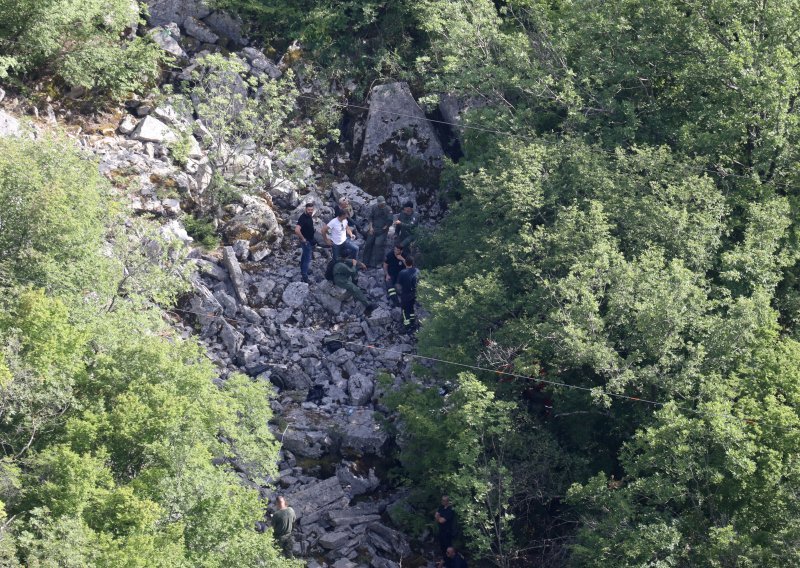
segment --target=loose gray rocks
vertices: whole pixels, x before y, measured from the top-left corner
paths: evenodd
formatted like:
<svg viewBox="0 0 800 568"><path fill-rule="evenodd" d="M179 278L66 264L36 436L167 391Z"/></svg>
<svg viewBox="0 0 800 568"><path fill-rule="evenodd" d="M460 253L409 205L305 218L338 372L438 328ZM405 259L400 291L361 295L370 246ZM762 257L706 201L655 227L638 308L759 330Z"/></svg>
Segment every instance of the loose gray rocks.
<svg viewBox="0 0 800 568"><path fill-rule="evenodd" d="M294 308L299 308L305 304L309 294L309 284L302 282L293 282L288 284L282 295L283 302L287 305Z"/></svg>

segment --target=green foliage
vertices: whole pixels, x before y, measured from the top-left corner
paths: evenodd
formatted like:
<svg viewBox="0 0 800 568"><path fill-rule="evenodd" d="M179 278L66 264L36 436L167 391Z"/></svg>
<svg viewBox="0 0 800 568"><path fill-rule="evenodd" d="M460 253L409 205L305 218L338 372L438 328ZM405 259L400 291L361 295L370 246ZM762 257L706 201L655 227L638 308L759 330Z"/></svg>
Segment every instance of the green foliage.
<svg viewBox="0 0 800 568"><path fill-rule="evenodd" d="M119 99L153 84L159 73L159 66L165 55L149 38L136 38L126 42L120 37L125 30L136 25L139 17L137 4L124 0L61 0L33 1L1 0L0 5L0 75L10 73L52 73L71 87L83 87L101 96Z"/></svg>
<svg viewBox="0 0 800 568"><path fill-rule="evenodd" d="M183 167L186 167L192 147L192 139L193 137L191 132L186 132L181 132L177 140L169 145L170 152L175 162Z"/></svg>
<svg viewBox="0 0 800 568"><path fill-rule="evenodd" d="M797 512L784 506L795 487L791 431L763 433L761 415L774 412L792 425L791 392L779 385L794 376L796 364L791 356L774 356L765 371L764 354L795 350L787 337L798 335L796 200L793 195L798 128L794 102L798 83L797 2L788 0L769 5L746 2L562 2L470 0L458 3L430 0L415 7L431 47L417 59L417 68L430 91L455 94L471 108L463 117L464 123L525 136L525 141L469 130L459 134L464 157L442 177L453 203L438 232L424 244L428 270L420 286L422 301L431 312L420 334L419 350L464 363L546 378L583 389L548 388L554 413L542 426L568 457L586 459L571 471L573 513L580 513L581 531L571 559L575 565L616 566L774 565L795 558ZM525 379L507 388L494 385L495 376L480 374L498 402L519 404ZM547 548L549 542L528 532L535 522L510 525L517 542ZM614 393L662 402L663 409L615 400ZM430 489L427 473L410 468L412 480ZM453 381L452 368L436 369L442 381ZM467 513L463 519L475 530L482 525ZM753 393L754 383L779 397ZM427 435L411 425L408 429L423 441Z"/></svg>
<svg viewBox="0 0 800 568"><path fill-rule="evenodd" d="M575 550L575 565L590 566L692 565L717 566L775 566L796 562L800 524L796 501L791 495L797 490L800 472L796 465L798 416L795 405L798 395L798 344L792 341L774 341L774 335L766 335L772 345L758 350L753 360L721 380L718 376L702 385L703 399L696 414L683 412L677 405L669 405L657 413L653 425L638 432L621 454L627 476L622 487L609 484L602 473L583 486L573 486L569 497L585 511L585 526ZM778 398L773 392L776 388L782 393Z"/></svg>
<svg viewBox="0 0 800 568"><path fill-rule="evenodd" d="M216 233L213 223L209 220L192 216L186 216L183 220L184 225L188 233L191 237L205 248L211 250L215 249L220 245L220 240Z"/></svg>
<svg viewBox="0 0 800 568"><path fill-rule="evenodd" d="M281 558L269 535L255 532L255 523L263 518L263 504L257 491L243 485L227 462L234 455L247 464L258 482L274 475L278 444L265 425L271 416L268 387L245 377L231 377L222 389L214 385L215 369L198 344L180 339L163 321L158 304L169 306L185 288L183 248L161 237L156 227L145 219L134 219L126 226L116 222L116 209L95 166L62 141L43 139L38 145L24 140L2 140L3 210L0 238L10 253L3 257L0 308L0 443L6 456L0 463L0 501L11 522L1 525L0 552L4 565L49 566L205 566L297 566Z"/></svg>
<svg viewBox="0 0 800 568"><path fill-rule="evenodd" d="M551 438L539 432L533 435L537 427L515 403L502 401L472 374L460 373L454 391L442 398L434 389L419 390L411 386L389 396L388 404L398 411L401 419L400 458L406 475L411 479L412 492L407 504L422 517L441 494L448 494L454 504L458 524L471 550L498 566L510 566L520 553L512 528L516 511L525 516L536 504L545 504L551 496L561 490L557 471L567 463ZM414 518L405 520L414 527Z"/></svg>
<svg viewBox="0 0 800 568"><path fill-rule="evenodd" d="M109 188L107 182L97 174L96 165L74 151L64 151L64 142L56 138L35 141L0 138L0 282L18 282L42 287L49 291L62 290L69 285L73 292L91 288L100 288L104 285L102 274L109 261L96 255L102 241L104 228L109 212L105 205Z"/></svg>
<svg viewBox="0 0 800 568"><path fill-rule="evenodd" d="M324 64L325 71L345 80L363 78L369 82L372 75L397 78L409 74L419 38L413 2L402 0L387 2L383 0L300 0L292 2L277 0L214 0L214 5L242 14L256 29L270 40L298 41L313 54L314 64Z"/></svg>
<svg viewBox="0 0 800 568"><path fill-rule="evenodd" d="M307 147L313 152L319 143L313 139L311 127L303 122L296 121L298 93L291 72L274 81L264 78L247 77L243 63L236 58L217 54L211 54L199 59L199 68L192 73L192 85L188 88L197 114L202 117L205 128L202 133L209 150L209 157L215 169L210 186L198 199L202 213L207 213L233 199L242 192L249 192L272 182L270 169L259 165L269 155L282 158L288 164L286 176L291 177L293 164L291 151L299 147Z"/></svg>

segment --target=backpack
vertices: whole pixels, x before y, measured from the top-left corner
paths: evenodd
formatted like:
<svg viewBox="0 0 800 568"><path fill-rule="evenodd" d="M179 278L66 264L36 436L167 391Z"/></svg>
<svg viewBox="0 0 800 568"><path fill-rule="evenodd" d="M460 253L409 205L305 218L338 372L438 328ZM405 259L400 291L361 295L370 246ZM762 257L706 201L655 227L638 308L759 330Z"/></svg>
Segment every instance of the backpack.
<svg viewBox="0 0 800 568"><path fill-rule="evenodd" d="M332 259L328 263L326 267L325 273L325 277L327 280L332 282L334 279L334 267L337 261Z"/></svg>

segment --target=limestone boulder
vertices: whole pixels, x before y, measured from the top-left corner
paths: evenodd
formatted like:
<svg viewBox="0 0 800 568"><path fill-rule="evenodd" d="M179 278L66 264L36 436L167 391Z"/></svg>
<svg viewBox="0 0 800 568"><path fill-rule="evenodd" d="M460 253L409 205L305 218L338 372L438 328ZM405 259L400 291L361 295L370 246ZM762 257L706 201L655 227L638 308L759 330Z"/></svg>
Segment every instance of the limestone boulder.
<svg viewBox="0 0 800 568"><path fill-rule="evenodd" d="M259 197L244 195L242 197L243 209L224 224L222 231L227 243L239 240L247 240L252 245L265 242L276 248L281 244L283 236L283 232L274 211L267 201Z"/></svg>
<svg viewBox="0 0 800 568"><path fill-rule="evenodd" d="M357 217L366 215L368 209L374 201L373 197L359 187L349 182L341 182L332 185L332 193L336 202L343 197L347 198L353 209L353 214Z"/></svg>
<svg viewBox="0 0 800 568"><path fill-rule="evenodd" d="M348 392L350 396L350 403L355 406L362 406L366 405L370 402L374 389L374 384L371 379L362 374L358 373L350 376L348 380Z"/></svg>
<svg viewBox="0 0 800 568"><path fill-rule="evenodd" d="M283 302L288 306L295 308L299 308L305 305L306 302L309 295L309 284L302 282L293 282L288 284L282 295Z"/></svg>
<svg viewBox="0 0 800 568"><path fill-rule="evenodd" d="M0 137L15 136L19 136L21 132L20 123L16 118L4 111L0 109Z"/></svg>
<svg viewBox="0 0 800 568"><path fill-rule="evenodd" d="M244 35L243 27L243 23L241 19L225 12L221 11L215 11L205 18L204 22L214 33L236 45L246 45L248 42Z"/></svg>
<svg viewBox="0 0 800 568"><path fill-rule="evenodd" d="M179 44L180 33L176 23L166 23L165 25L156 27L149 32L150 36L155 43L162 48L165 52L178 58L186 58L187 54Z"/></svg>
<svg viewBox="0 0 800 568"><path fill-rule="evenodd" d="M364 140L357 170L357 177L363 188L373 195L386 194L391 183L408 184L422 188L432 188L437 186L443 164L444 151L435 130L414 98L406 82L396 82L373 87L370 96L369 111L364 136Z"/></svg>
<svg viewBox="0 0 800 568"><path fill-rule="evenodd" d="M151 26L160 26L172 23L183 25L187 17L199 19L205 18L211 14L211 10L208 6L205 0L145 0L148 10L148 20Z"/></svg>
<svg viewBox="0 0 800 568"><path fill-rule="evenodd" d="M187 35L205 43L214 44L219 40L219 36L212 31L204 22L192 16L187 16L183 24Z"/></svg>
<svg viewBox="0 0 800 568"><path fill-rule="evenodd" d="M170 143L178 140L178 136L168 125L154 117L148 115L141 121L138 124L131 134L131 138L144 142L163 143Z"/></svg>

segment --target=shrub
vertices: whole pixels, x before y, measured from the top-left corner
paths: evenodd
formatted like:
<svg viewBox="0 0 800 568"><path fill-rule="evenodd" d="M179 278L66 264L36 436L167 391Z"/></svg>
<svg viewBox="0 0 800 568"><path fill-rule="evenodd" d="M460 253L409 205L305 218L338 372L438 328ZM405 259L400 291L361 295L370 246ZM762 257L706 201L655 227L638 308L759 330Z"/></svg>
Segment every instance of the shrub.
<svg viewBox="0 0 800 568"><path fill-rule="evenodd" d="M125 0L0 0L0 77L10 74L25 75L52 74L72 87L84 87L99 96L119 99L134 91L139 91L154 83L165 54L148 38L136 38L128 42L121 37L125 30L135 26L139 16L136 3Z"/></svg>

